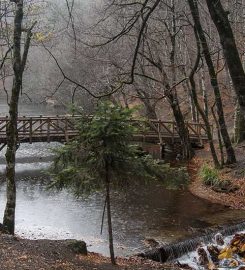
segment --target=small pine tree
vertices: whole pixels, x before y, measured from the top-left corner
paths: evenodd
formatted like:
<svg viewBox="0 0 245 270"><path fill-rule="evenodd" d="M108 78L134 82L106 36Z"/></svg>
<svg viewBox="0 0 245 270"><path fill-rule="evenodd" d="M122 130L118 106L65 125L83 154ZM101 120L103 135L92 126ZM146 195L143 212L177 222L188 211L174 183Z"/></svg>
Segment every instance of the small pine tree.
<svg viewBox="0 0 245 270"><path fill-rule="evenodd" d="M93 117L77 120L77 126L79 130L79 135L76 139L56 150L56 156L53 164L52 173L52 180L51 187L55 187L59 189L68 188L72 189L77 196L97 190L105 189L106 193L106 205L108 225L110 255L112 264L116 264L113 245L113 238L111 216L111 208L110 191L112 185L123 186L127 185L129 180L136 176L151 177L151 165L152 160L148 157L143 155L137 146L131 144L132 135L137 131L131 120L133 111L132 109L126 109L106 102L100 103Z"/></svg>

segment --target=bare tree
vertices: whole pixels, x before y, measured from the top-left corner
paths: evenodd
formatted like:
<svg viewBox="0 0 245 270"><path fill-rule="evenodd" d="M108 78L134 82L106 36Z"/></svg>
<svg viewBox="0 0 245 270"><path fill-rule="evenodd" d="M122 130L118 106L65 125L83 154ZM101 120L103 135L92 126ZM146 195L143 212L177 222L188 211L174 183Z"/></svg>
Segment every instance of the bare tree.
<svg viewBox="0 0 245 270"><path fill-rule="evenodd" d="M16 6L14 17L13 52L13 70L14 72L12 89L9 106L9 121L7 127L7 133L6 170L7 194L7 201L3 221L3 225L7 232L14 235L15 227L15 217L16 195L15 172L15 158L17 149L18 141L18 132L17 128L18 112L18 104L22 86L22 82L23 74L27 60L32 34L32 30L36 23L33 24L30 29L26 29L26 40L24 46L23 55L21 55L21 41L23 30L22 21L23 23L23 13L24 5L23 0L12 0L9 2L14 2Z"/></svg>

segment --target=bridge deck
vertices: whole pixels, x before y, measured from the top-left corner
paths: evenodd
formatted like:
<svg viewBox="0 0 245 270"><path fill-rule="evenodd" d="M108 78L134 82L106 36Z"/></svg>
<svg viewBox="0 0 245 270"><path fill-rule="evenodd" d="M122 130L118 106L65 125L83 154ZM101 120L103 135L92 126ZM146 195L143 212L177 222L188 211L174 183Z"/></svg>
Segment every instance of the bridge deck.
<svg viewBox="0 0 245 270"><path fill-rule="evenodd" d="M78 131L75 125L75 120L82 116L42 116L36 117L18 117L18 136L19 142L29 142L29 143L46 141L47 142L55 141L66 142L78 135ZM132 120L133 124L139 128L140 134L134 134L134 140L159 143L160 139L164 142L171 142L173 143L181 141L177 131L176 123L172 121L162 121L158 120L142 121ZM207 139L205 128L204 124L198 123L190 123L186 122L189 132L191 143L198 143L202 145ZM4 145L7 141L6 132L6 128L9 120L8 117L0 117L0 144Z"/></svg>

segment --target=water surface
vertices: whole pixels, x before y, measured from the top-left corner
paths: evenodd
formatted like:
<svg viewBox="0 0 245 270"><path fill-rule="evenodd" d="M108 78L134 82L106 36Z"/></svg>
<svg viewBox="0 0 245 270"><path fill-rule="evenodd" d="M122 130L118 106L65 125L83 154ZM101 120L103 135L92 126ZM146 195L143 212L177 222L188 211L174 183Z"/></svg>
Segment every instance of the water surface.
<svg viewBox="0 0 245 270"><path fill-rule="evenodd" d="M50 145L43 143L37 143L32 145L22 144L18 151L17 158L17 191L16 230L18 235L33 239L47 238L52 239L62 239L73 238L86 240L90 250L108 255L106 224L103 234L100 235L101 220L104 201L104 193L98 193L86 198L77 199L67 191L57 192L46 191L47 176L42 171L49 166L52 155L49 150ZM219 205L213 204L195 197L186 190L167 190L161 183L153 183L146 185L133 185L125 192L114 192L112 198L112 212L116 251L116 255L127 255L138 252L145 248L143 241L147 238L153 238L162 243L168 243L195 233L200 229L217 224L222 224L245 218L245 213L241 211L235 211ZM5 202L5 185L2 184L0 190L0 218L2 218ZM4 150L0 155L0 161L3 163ZM4 164L2 164L0 170L4 172Z"/></svg>

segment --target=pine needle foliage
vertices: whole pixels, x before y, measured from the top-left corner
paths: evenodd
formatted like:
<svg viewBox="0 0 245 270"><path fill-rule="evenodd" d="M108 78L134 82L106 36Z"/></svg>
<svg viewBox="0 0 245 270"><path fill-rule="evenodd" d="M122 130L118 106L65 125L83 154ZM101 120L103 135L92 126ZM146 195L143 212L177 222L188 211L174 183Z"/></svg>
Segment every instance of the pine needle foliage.
<svg viewBox="0 0 245 270"><path fill-rule="evenodd" d="M105 206L107 214L109 245L112 264L116 264L114 253L111 212L110 192L112 187L126 188L131 181L154 179L160 179L166 170L166 166L161 166L148 155L146 155L136 145L132 144L133 135L140 132L138 128L142 130L146 124L143 120L139 126L133 119L134 110L115 105L109 102L101 102L98 106L93 116L81 118L76 123L79 134L76 139L55 150L55 157L51 171L52 178L50 187L54 187L58 189L66 188L71 190L78 196L89 194L98 190L105 190L106 199Z"/></svg>
<svg viewBox="0 0 245 270"><path fill-rule="evenodd" d="M133 134L137 133L137 128L132 120L133 109L129 109L114 105L108 102L104 102L99 104L93 117L85 117L77 121L77 127L79 131L79 135L76 139L61 147L55 150L55 159L51 170L52 178L51 186L60 189L66 188L70 189L78 196L91 193L98 190L104 189L105 168L107 163L109 168L111 183L114 186L121 188L127 187L130 182L137 179L153 179L153 168L157 166L151 157L144 155L137 145L131 144Z"/></svg>
<svg viewBox="0 0 245 270"><path fill-rule="evenodd" d="M78 196L92 192L101 189L105 190L106 197L105 204L107 211L107 216L110 254L112 264L116 264L114 252L111 213L110 191L112 185L124 187L128 185L129 181L144 177L144 179L151 178L155 178L151 176L154 170L154 164L153 159L148 156L143 155L137 146L131 143L133 134L137 133L137 130L132 119L133 110L114 105L108 102L103 102L99 104L93 117L85 117L77 122L77 127L79 131L79 136L74 140L57 150L52 170L53 174L51 186L60 189L66 188L70 189Z"/></svg>

